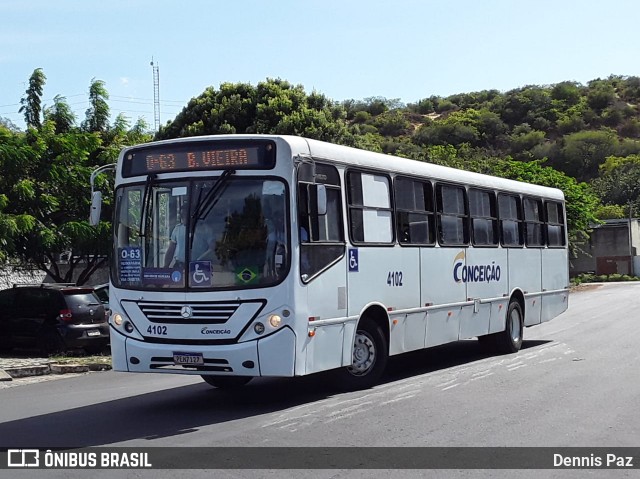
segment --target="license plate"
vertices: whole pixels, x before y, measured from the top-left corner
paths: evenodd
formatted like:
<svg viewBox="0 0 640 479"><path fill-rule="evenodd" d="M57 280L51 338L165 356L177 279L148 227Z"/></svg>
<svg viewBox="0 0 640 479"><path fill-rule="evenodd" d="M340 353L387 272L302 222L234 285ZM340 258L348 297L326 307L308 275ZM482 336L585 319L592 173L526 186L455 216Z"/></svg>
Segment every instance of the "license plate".
<svg viewBox="0 0 640 479"><path fill-rule="evenodd" d="M173 355L174 364L179 365L204 365L203 353L192 353L174 352Z"/></svg>
<svg viewBox="0 0 640 479"><path fill-rule="evenodd" d="M87 336L91 337L100 336L100 334L101 334L99 330L90 330L87 332Z"/></svg>

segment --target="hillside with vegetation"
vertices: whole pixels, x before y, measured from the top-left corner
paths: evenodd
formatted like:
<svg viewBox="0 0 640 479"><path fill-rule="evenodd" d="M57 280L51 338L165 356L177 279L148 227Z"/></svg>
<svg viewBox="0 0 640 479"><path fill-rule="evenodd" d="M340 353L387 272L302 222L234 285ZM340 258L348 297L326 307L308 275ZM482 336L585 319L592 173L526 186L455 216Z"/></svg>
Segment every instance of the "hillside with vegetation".
<svg viewBox="0 0 640 479"><path fill-rule="evenodd" d="M307 94L301 85L295 86L283 80L268 80L257 85L225 83L218 89L211 87L190 102L176 118L161 128L158 139L207 134L236 133L276 133L300 135L414 159L476 170L492 170L499 161L531 162L550 167L576 180L588 183L606 207L597 212L606 216L621 216L629 206L640 212L637 182L640 171L640 77L611 76L607 79L596 79L585 85L569 81L547 86L527 86L502 93L496 90L457 94L447 97L432 96L406 105L398 101L379 97L335 102L318 92Z"/></svg>
<svg viewBox="0 0 640 479"><path fill-rule="evenodd" d="M566 195L571 247L577 249L596 218L617 218L640 212L640 77L613 76L581 84L569 81L547 86L527 86L504 92L493 90L457 94L446 97L430 96L406 105L395 99L377 97L339 102L280 79L268 79L255 85L244 83L223 83L218 88L210 87L189 102L180 113L156 132L155 140L209 134L244 133L268 133L300 135L374 151L561 188ZM109 254L107 221L98 236L87 226L86 213L89 207L88 180L91 169L115 160L120 147L153 139L142 120L133 125L121 114L111 124L108 96L104 83L94 79L89 90L91 106L80 124L63 97L57 96L53 106L43 108L41 103L44 72L35 70L22 102L27 132L0 120L0 258L13 258L56 273L55 256L64 251L80 252L87 259ZM100 178L103 187L108 187L107 178Z"/></svg>

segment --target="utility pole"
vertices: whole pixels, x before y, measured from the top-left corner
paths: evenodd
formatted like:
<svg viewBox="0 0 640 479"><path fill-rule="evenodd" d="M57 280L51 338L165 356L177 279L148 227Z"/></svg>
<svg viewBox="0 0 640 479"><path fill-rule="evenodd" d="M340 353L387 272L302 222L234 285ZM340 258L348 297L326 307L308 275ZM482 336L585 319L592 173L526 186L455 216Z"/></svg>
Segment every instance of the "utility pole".
<svg viewBox="0 0 640 479"><path fill-rule="evenodd" d="M630 275L635 276L636 274L634 266L633 244L632 223L632 203L629 199L628 206L629 208L628 227L629 255L630 261Z"/></svg>
<svg viewBox="0 0 640 479"><path fill-rule="evenodd" d="M152 66L153 74L154 96L154 127L156 132L159 131L160 123L160 115L159 92L159 65L155 64L152 57L150 65Z"/></svg>

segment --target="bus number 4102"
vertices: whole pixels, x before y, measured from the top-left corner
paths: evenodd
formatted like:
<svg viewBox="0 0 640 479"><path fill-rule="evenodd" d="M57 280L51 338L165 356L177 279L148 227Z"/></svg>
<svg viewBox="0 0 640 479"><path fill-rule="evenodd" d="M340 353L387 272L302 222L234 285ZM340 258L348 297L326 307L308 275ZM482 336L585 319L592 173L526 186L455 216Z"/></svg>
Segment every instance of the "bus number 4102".
<svg viewBox="0 0 640 479"><path fill-rule="evenodd" d="M403 273L401 272L389 272L388 275L387 280L387 284L390 286L395 287L399 287L403 286Z"/></svg>

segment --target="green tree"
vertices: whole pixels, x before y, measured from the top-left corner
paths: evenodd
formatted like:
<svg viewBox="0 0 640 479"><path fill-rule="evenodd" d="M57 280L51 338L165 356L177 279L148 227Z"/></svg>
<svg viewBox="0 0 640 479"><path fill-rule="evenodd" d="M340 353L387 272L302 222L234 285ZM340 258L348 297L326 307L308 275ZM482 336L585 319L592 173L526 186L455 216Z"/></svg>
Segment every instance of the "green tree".
<svg viewBox="0 0 640 479"><path fill-rule="evenodd" d="M84 269L77 281L83 283L98 268L106 262L107 240L110 236L105 232L106 225L96 230L92 229L85 220L88 210L88 180L91 169L86 163L90 153L100 145L100 139L93 134L85 133L56 134L54 122L48 121L38 130L32 129L25 135L18 138L3 165L11 186L7 189L9 200L4 212L16 219L10 252L12 257L17 259L23 264L31 264L50 274L55 281L72 282L78 268ZM59 254L69 250L74 251L65 273L60 267Z"/></svg>
<svg viewBox="0 0 640 479"><path fill-rule="evenodd" d="M599 195L605 205L617 205L621 207L627 207L631 206L636 215L640 213L640 155L630 155L626 157L620 157L612 156L607 158L600 168L600 174L598 178L594 179L592 183L594 191Z"/></svg>
<svg viewBox="0 0 640 479"><path fill-rule="evenodd" d="M105 82L101 80L92 79L89 91L89 98L90 106L86 111L86 116L82 126L85 131L92 132L106 132L109 127L109 121L110 111L108 103L109 95L106 89Z"/></svg>
<svg viewBox="0 0 640 479"><path fill-rule="evenodd" d="M576 82L570 82L566 81L554 85L551 89L551 95L552 99L558 101L563 102L567 106L571 106L575 105L580 101L581 97L581 92L580 88Z"/></svg>
<svg viewBox="0 0 640 479"><path fill-rule="evenodd" d="M589 106L596 111L601 111L614 102L616 95L614 87L609 81L597 80L590 82L587 97Z"/></svg>
<svg viewBox="0 0 640 479"><path fill-rule="evenodd" d="M625 211L623 207L619 205L603 205L597 208L595 215L599 220L614 219L621 219L626 217Z"/></svg>
<svg viewBox="0 0 640 479"><path fill-rule="evenodd" d="M8 261L21 266L34 266L49 274L56 281L85 283L99 267L105 264L111 249L110 223L105 221L96 228L89 226L87 219L89 208L89 176L95 167L114 161L120 149L125 145L147 141L151 138L144 122L140 121L130 129L127 119L120 115L114 123L114 128L92 132L85 131L76 127L75 120L62 96L54 98L54 106L46 110L44 122L38 127L30 126L26 133L0 126L0 240L0 261ZM97 186L104 191L112 191L112 183L107 175L97 177ZM70 259L62 265L60 253L71 251ZM109 195L106 199L105 217L109 216Z"/></svg>
<svg viewBox="0 0 640 479"><path fill-rule="evenodd" d="M22 98L20 102L22 105L19 111L24 114L25 122L28 126L35 128L39 128L41 125L42 101L43 89L46 82L46 76L41 68L37 68L32 74L29 80L29 86L26 91L26 96Z"/></svg>
<svg viewBox="0 0 640 479"><path fill-rule="evenodd" d="M607 157L615 154L619 145L619 141L615 131L608 129L603 129L598 131L582 131L565 136L564 138L557 157L550 158L551 165L581 181L585 181L597 176L598 169Z"/></svg>
<svg viewBox="0 0 640 479"><path fill-rule="evenodd" d="M377 116L374 121L374 125L377 127L379 132L384 136L388 136L395 137L407 134L411 129L411 125L403 113L399 110L391 110Z"/></svg>
<svg viewBox="0 0 640 479"><path fill-rule="evenodd" d="M76 116L73 112L63 96L57 95L54 98L54 106L45 109L45 121L53 121L56 133L69 133L73 127L74 128L76 121Z"/></svg>
<svg viewBox="0 0 640 479"><path fill-rule="evenodd" d="M219 91L211 87L206 89L204 93L191 101L173 121L162 127L156 138L161 139L195 135L229 133L263 133L300 135L312 138L341 143L350 141L346 123L346 112L344 107L331 101L323 95L316 92L307 95L301 85L295 86L281 79L268 79L254 87L247 84L222 84Z"/></svg>

